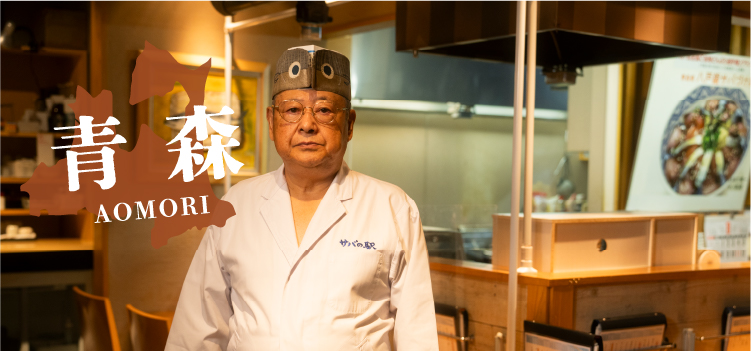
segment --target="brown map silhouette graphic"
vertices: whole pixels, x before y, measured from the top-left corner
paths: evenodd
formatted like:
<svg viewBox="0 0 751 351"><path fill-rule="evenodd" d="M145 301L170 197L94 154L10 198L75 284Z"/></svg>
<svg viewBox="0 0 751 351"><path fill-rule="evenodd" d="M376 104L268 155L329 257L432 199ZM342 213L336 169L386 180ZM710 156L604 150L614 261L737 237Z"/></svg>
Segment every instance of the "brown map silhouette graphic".
<svg viewBox="0 0 751 351"><path fill-rule="evenodd" d="M123 150L117 145L107 145L115 151L114 157L116 182L112 188L103 191L95 181L103 178L102 171L79 173L80 189L71 193L68 189L67 157L50 167L40 163L31 179L21 186L21 190L30 194L30 213L38 217L45 208L52 215L75 214L81 207L96 215L103 205L110 220L115 222L115 207L121 203L127 204L132 211L129 221L137 220L138 209L135 203L139 200L145 208L152 199L154 212L155 224L151 232L152 246L158 248L167 244L169 238L179 235L194 227L201 228L211 225L224 226L227 219L235 215L234 206L215 197L206 171L191 182L184 182L179 174L168 180L178 161L179 152L167 152L170 147L146 125L141 125L139 138L134 149L130 152ZM175 81L181 82L190 97L190 114L194 105L202 105L204 96L204 88L210 61L195 70L191 70L175 61L167 51L158 50L146 41L146 50L139 56L133 75L133 82L130 100L132 105L154 94L163 94L172 90ZM104 90L95 99L79 85L76 95L76 102L70 105L78 118L82 115L94 117L93 124L104 124L112 113L112 92ZM163 217L159 209L161 201L171 198L177 205L177 212L171 217ZM101 162L78 165L81 170L102 168ZM101 154L79 156L79 161L101 160ZM99 151L103 146L74 148L75 152ZM189 205L194 200L195 215L188 207L188 215L184 215L183 197ZM114 135L94 137L95 143L112 141ZM201 196L207 196L207 214L203 214ZM172 213L172 203L165 201L165 213ZM126 210L124 205L119 205L121 218L125 218ZM94 127L94 134L101 132L104 127ZM74 145L81 144L80 138L74 138ZM187 135L195 140L195 131ZM199 169L200 165L194 165L194 173ZM80 130L76 129L74 135L80 135Z"/></svg>
<svg viewBox="0 0 751 351"><path fill-rule="evenodd" d="M193 115L193 105L203 105L205 92L205 85L211 65L211 59L195 70L189 68L178 63L168 51L158 49L146 40L144 51L137 57L136 66L132 74L131 93L129 101L131 105L135 104L156 95L161 96L173 90L176 81L183 85L189 98L189 102L185 110L185 115Z"/></svg>

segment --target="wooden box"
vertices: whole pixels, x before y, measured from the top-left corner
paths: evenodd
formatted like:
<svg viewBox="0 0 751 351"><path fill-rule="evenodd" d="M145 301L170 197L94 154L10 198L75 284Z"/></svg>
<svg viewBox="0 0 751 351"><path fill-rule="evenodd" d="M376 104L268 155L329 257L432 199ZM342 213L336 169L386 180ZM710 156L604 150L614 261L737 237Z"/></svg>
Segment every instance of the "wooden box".
<svg viewBox="0 0 751 351"><path fill-rule="evenodd" d="M695 264L698 218L697 214L681 213L534 213L532 220L533 266L539 273L586 271ZM494 214L493 219L493 266L499 269L509 269L509 248L510 214ZM520 215L519 243L521 247L524 227L523 215ZM606 250L601 250L603 241Z"/></svg>

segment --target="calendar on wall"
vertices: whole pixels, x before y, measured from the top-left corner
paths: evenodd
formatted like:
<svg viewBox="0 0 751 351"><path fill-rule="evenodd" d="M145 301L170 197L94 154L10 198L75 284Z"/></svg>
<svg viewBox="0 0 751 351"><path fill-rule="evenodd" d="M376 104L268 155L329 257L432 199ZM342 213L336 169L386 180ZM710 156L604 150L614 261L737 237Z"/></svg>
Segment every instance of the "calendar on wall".
<svg viewBox="0 0 751 351"><path fill-rule="evenodd" d="M721 262L739 262L748 261L751 257L751 253L749 249L749 242L751 217L747 211L742 214L732 215L706 215L704 218L704 242L702 243L706 249L719 251Z"/></svg>

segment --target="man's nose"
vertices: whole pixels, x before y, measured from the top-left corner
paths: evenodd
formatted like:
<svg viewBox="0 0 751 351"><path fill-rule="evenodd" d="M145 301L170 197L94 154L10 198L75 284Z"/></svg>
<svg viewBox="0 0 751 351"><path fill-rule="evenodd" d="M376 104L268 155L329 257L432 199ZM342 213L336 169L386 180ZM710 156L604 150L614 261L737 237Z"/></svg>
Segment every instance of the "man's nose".
<svg viewBox="0 0 751 351"><path fill-rule="evenodd" d="M312 108L304 108L299 125L299 130L306 133L314 133L317 129L317 125Z"/></svg>

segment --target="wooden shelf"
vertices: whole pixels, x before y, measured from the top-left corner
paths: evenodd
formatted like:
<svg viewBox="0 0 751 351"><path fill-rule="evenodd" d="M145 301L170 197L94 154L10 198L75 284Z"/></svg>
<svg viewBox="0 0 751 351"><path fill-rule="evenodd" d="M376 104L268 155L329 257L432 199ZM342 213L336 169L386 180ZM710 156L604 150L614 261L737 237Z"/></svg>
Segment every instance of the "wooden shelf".
<svg viewBox="0 0 751 351"><path fill-rule="evenodd" d="M35 52L24 50L2 48L0 54L2 58L3 74L1 79L3 90L23 91L36 93L42 88L52 88L68 82L87 88L88 51L84 50L58 49L52 48L41 48ZM36 73L37 80L33 79Z"/></svg>
<svg viewBox="0 0 751 351"><path fill-rule="evenodd" d="M0 210L0 216L31 216L30 211L29 209L3 209L5 210ZM47 213L46 211L42 211L42 215L46 215Z"/></svg>
<svg viewBox="0 0 751 351"><path fill-rule="evenodd" d="M14 49L2 47L1 51L3 54L32 55L54 57L71 57L75 58L86 57L87 53L87 50L68 49L64 49L44 47L35 52L28 50Z"/></svg>
<svg viewBox="0 0 751 351"><path fill-rule="evenodd" d="M22 184L28 181L31 178L17 177L0 177L0 184Z"/></svg>
<svg viewBox="0 0 751 351"><path fill-rule="evenodd" d="M32 216L29 209L5 209L0 211L0 216ZM85 210L83 209L78 211L76 215L81 215L89 213ZM40 215L49 215L48 211L46 210L42 210ZM71 215L73 214L68 214Z"/></svg>
<svg viewBox="0 0 751 351"><path fill-rule="evenodd" d="M78 238L43 238L39 239L22 241L4 241L0 242L0 253L4 254L9 253L51 252L58 251L90 251L94 249L94 242L84 241Z"/></svg>
<svg viewBox="0 0 751 351"><path fill-rule="evenodd" d="M65 136L70 136L75 133L66 133L56 132L52 133L48 132L18 132L13 133L9 132L0 132L0 137L17 138L36 138L38 135L51 134L53 135L53 138L59 138Z"/></svg>

